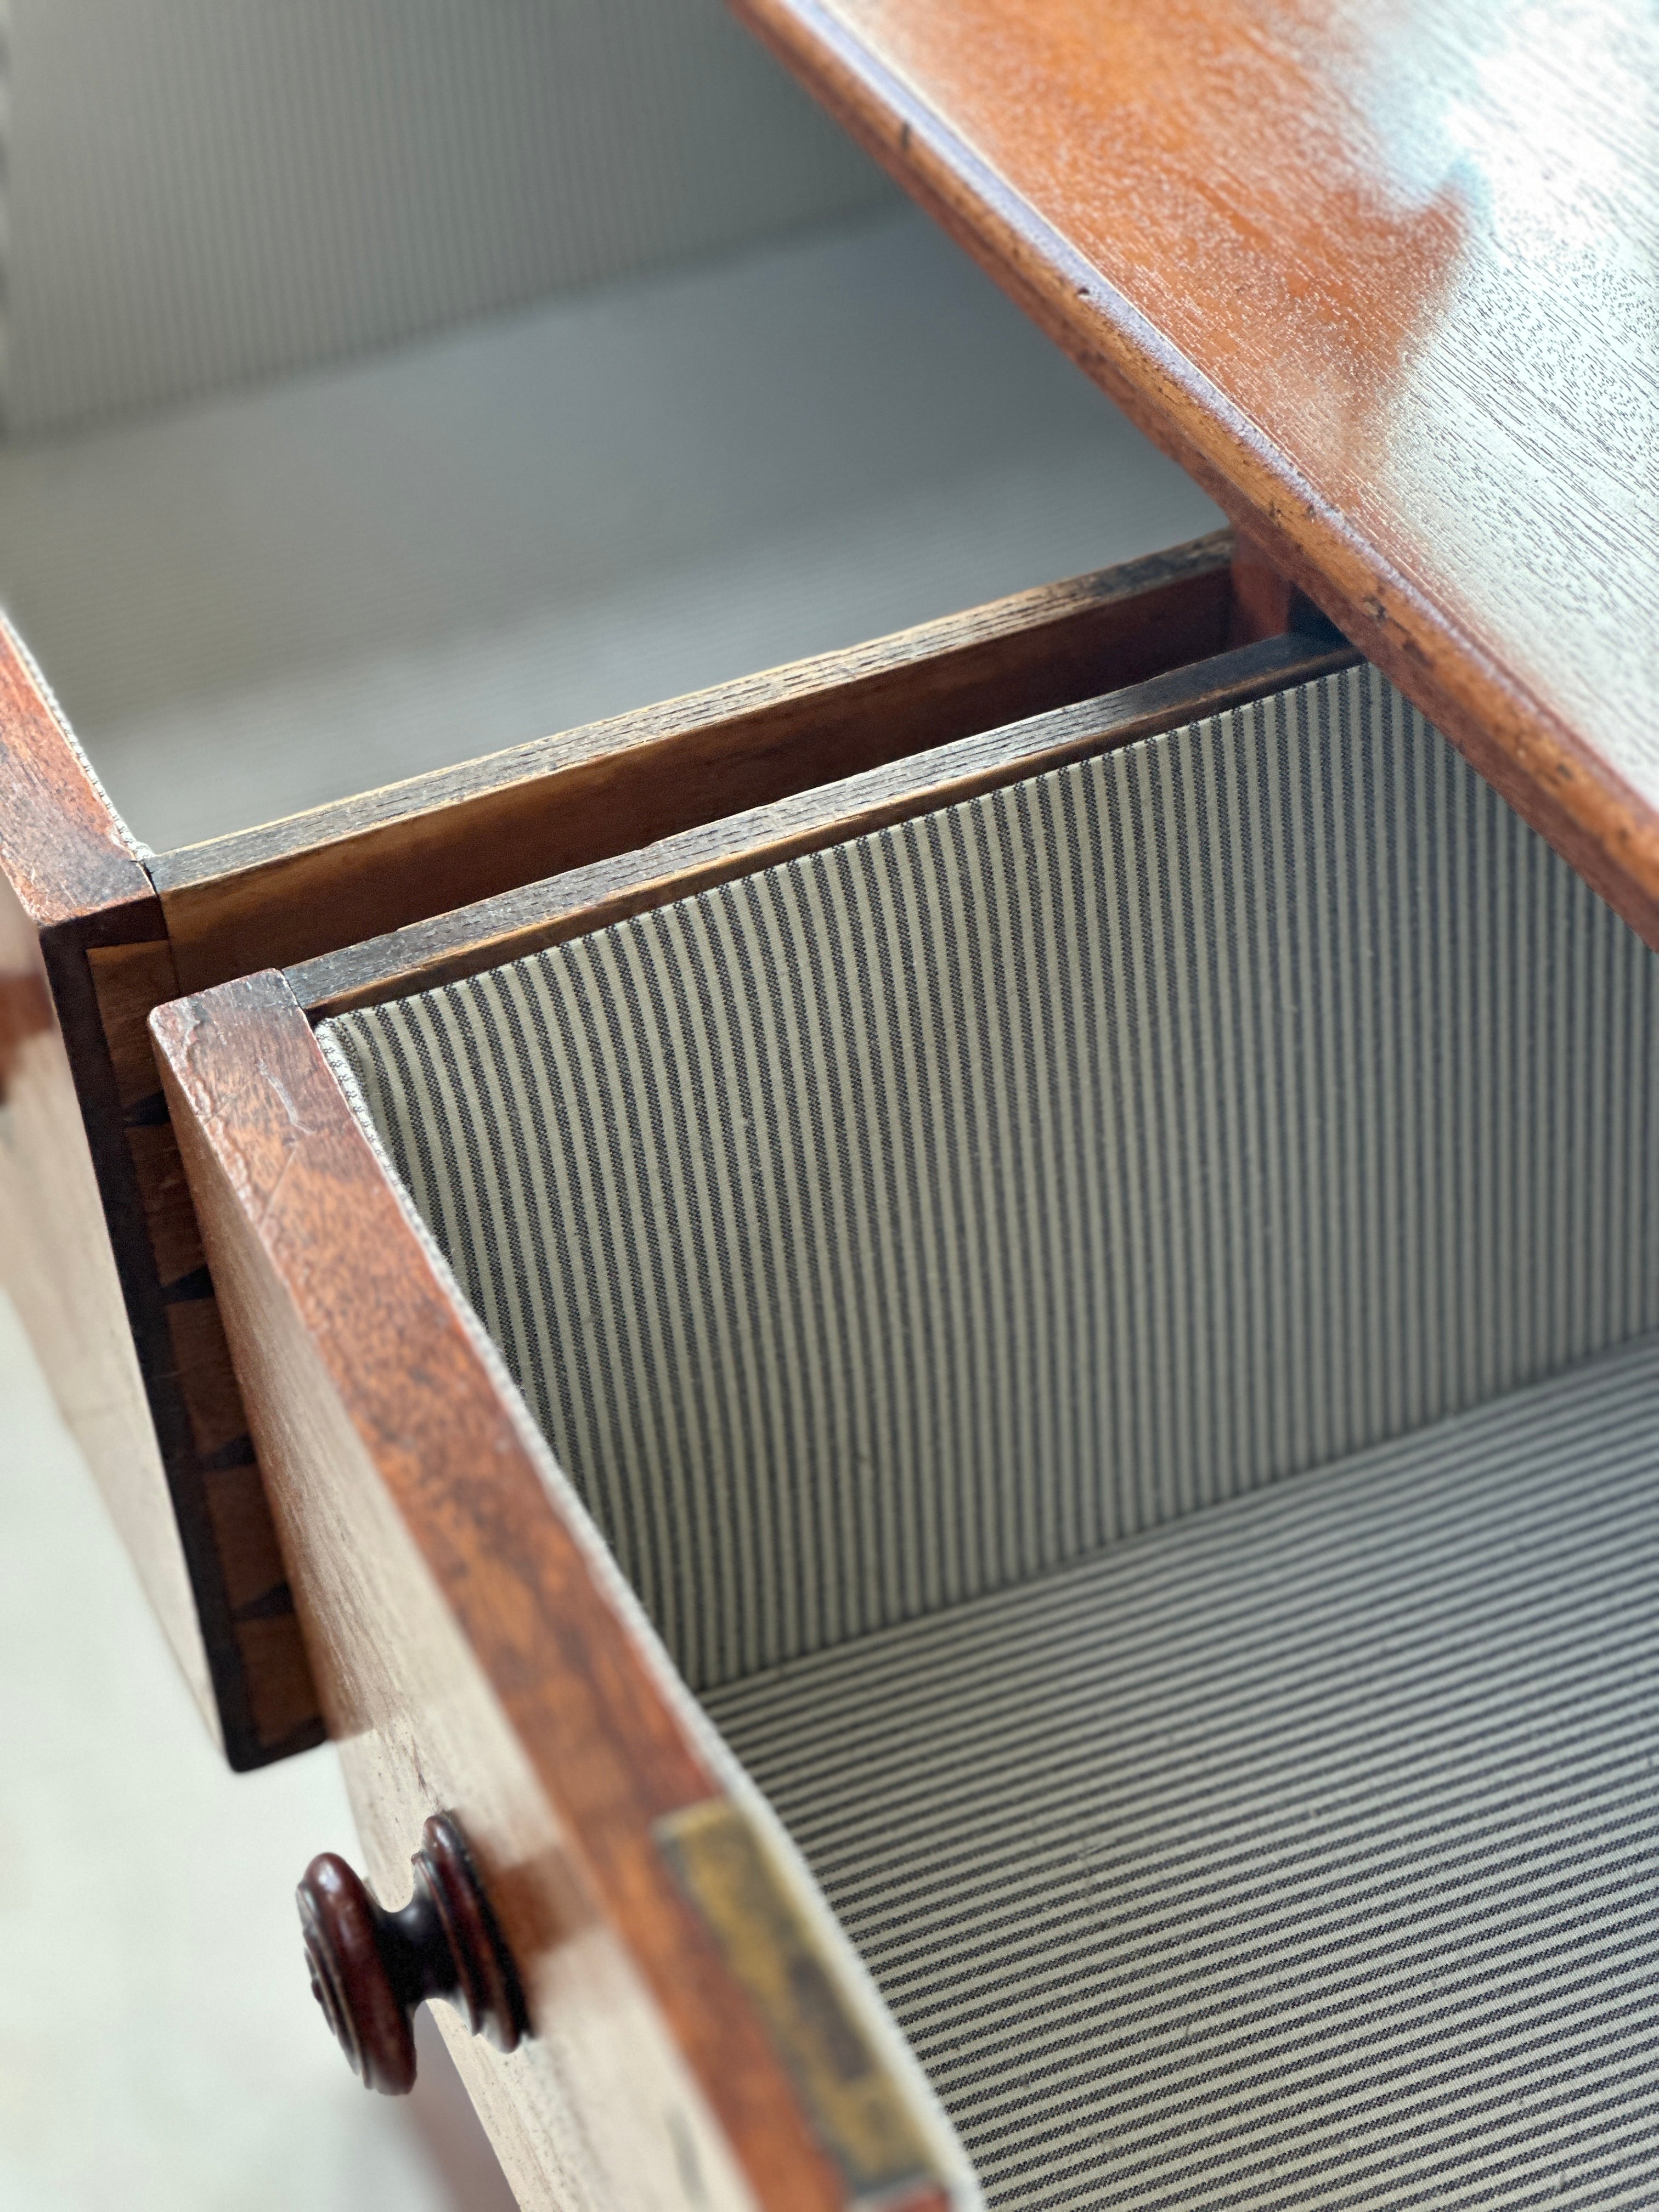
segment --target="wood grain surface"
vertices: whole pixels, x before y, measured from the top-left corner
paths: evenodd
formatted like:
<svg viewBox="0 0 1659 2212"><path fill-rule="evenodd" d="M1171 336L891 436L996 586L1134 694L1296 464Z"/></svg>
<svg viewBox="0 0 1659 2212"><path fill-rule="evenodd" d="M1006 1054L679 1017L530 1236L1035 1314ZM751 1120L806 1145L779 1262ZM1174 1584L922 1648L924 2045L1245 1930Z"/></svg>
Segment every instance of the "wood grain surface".
<svg viewBox="0 0 1659 2212"><path fill-rule="evenodd" d="M165 939L90 948L84 956L102 1036L89 1038L80 1057L96 1066L100 1040L113 1082L119 1139L131 1183L137 1218L128 1202L110 1218L129 1285L128 1308L145 1387L211 1679L214 1723L233 1766L254 1767L316 1742L321 1734L317 1698L264 1496L260 1474L146 1026L150 1011L179 993L171 947ZM96 1126L112 1127L107 1103L96 1109Z"/></svg>
<svg viewBox="0 0 1659 2212"><path fill-rule="evenodd" d="M318 1710L172 1139L144 1022L152 1006L177 989L161 909L142 861L17 639L0 625L0 1273L203 1713L234 1765L252 1766L318 1738Z"/></svg>
<svg viewBox="0 0 1659 2212"><path fill-rule="evenodd" d="M454 1306L280 977L267 974L161 1009L152 1025L329 1722L340 1743L374 1883L389 1904L407 1892L409 1855L429 1813L451 1811L464 1826L526 1989L534 2034L507 2057L464 2035L448 2039L523 2203L560 2207L584 2164L606 2205L826 2212L850 2203L763 2020L659 1847L657 1824L721 1796L668 1675L620 1606L593 1540L571 1522L544 1479L532 1436ZM912 2192L913 2212L945 2212L936 2191Z"/></svg>
<svg viewBox="0 0 1659 2212"><path fill-rule="evenodd" d="M0 1079L0 1280L15 1304L61 1410L90 1468L194 1696L214 1726L218 1709L191 1583L106 1221L103 1199L83 1129L75 1079L50 989L37 933L8 881L0 877L0 1018L3 1024L3 1075Z"/></svg>
<svg viewBox="0 0 1659 2212"><path fill-rule="evenodd" d="M744 812L291 968L285 974L297 998L315 1018L449 982L765 866L1224 709L1347 665L1358 657L1344 641L1294 634L1276 635L1116 692L969 738Z"/></svg>
<svg viewBox="0 0 1659 2212"><path fill-rule="evenodd" d="M152 860L185 989L192 990L267 966L283 967L941 742L1128 684L1218 651L1229 641L1231 538L1224 532L1170 551L1020 594L891 636L655 706Z"/></svg>
<svg viewBox="0 0 1659 2212"><path fill-rule="evenodd" d="M149 906L153 889L131 836L110 805L21 641L0 617L0 866L25 915L38 932L66 923L85 929L93 918ZM131 933L118 921L112 931L117 938Z"/></svg>
<svg viewBox="0 0 1659 2212"><path fill-rule="evenodd" d="M738 12L1130 415L1180 462L1648 939L1659 939L1659 20L1647 0L733 0Z"/></svg>

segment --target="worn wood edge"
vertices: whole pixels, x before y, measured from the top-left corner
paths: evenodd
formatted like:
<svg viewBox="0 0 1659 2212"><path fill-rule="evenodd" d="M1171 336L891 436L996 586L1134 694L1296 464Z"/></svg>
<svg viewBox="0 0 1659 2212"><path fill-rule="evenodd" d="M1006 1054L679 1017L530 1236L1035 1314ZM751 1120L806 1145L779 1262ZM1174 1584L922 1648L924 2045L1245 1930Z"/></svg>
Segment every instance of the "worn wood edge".
<svg viewBox="0 0 1659 2212"><path fill-rule="evenodd" d="M263 1491L261 1476L147 1028L150 1012L179 994L171 945L164 937L90 949L86 957L116 1098L125 1159L137 1206L122 1205L119 1231L134 1279L129 1310L206 1650L221 1741L234 1771L247 1771L312 1746L323 1736L318 1700ZM112 1127L106 1103L100 1123Z"/></svg>
<svg viewBox="0 0 1659 2212"><path fill-rule="evenodd" d="M538 1778L597 1909L625 1943L762 2204L787 2212L837 2212L855 2200L809 2118L793 2076L712 1929L675 1877L658 1825L721 1796L718 1778L684 1715L684 1690L637 1638L596 1535L572 1524L549 1482L526 1417L509 1403L281 977L267 972L158 1009L150 1026L214 1262L220 1261L219 1206L228 1208L242 1254L293 1315L372 1468ZM929 2190L913 2202L944 2212L944 2197ZM254 1399L255 1421L282 1417Z"/></svg>
<svg viewBox="0 0 1659 2212"><path fill-rule="evenodd" d="M1164 584L1226 569L1232 557L1232 532L1224 528L1169 550L1019 592L855 646L818 654L392 783L262 825L152 856L151 867L159 889L182 890L340 842L340 835L443 809L483 789L539 781L575 761L610 757L636 732L712 727L780 703L806 698L890 671L915 666L995 639L1060 625L1078 613L1140 597Z"/></svg>
<svg viewBox="0 0 1659 2212"><path fill-rule="evenodd" d="M149 1427L164 1488L148 1513L166 1516L166 1530L153 1540L163 1548L175 1543L191 1608L186 1620L149 1574L149 1541L140 1541L137 1523L128 1528L141 1577L209 1731L234 1767L256 1766L300 1746L293 1728L258 1729L258 1667L280 1658L281 1632L261 1617L241 1625L231 1602L212 1518L211 1486L219 1476L195 1449L190 1389L158 1267L139 1162L133 1156L119 1074L97 993L97 964L106 957L165 956L167 943L152 935L162 920L153 895L40 929L35 933L91 1176L124 1329L133 1349L142 1394L134 1413ZM131 1072L131 1035L118 1047Z"/></svg>
<svg viewBox="0 0 1659 2212"><path fill-rule="evenodd" d="M1346 641L1287 634L1272 637L1103 697L955 743L698 829L617 859L564 874L284 971L296 998L314 1020L450 982L773 864L817 850L1215 714L1352 665L1361 657Z"/></svg>
<svg viewBox="0 0 1659 2212"><path fill-rule="evenodd" d="M155 858L152 864L187 990L268 965L283 966L625 849L948 738L1202 658L1227 642L1231 533L1223 533L898 633L420 777L233 837Z"/></svg>
<svg viewBox="0 0 1659 2212"><path fill-rule="evenodd" d="M1179 464L1470 761L1474 767L1650 946L1659 950L1659 813L1565 721L1326 501L1235 404L928 106L905 78L864 46L822 0L727 0L734 13L1155 444Z"/></svg>
<svg viewBox="0 0 1659 2212"><path fill-rule="evenodd" d="M106 796L35 662L13 627L0 615L0 861L25 913L38 929L82 922L150 899L153 892L137 845Z"/></svg>
<svg viewBox="0 0 1659 2212"><path fill-rule="evenodd" d="M112 1039L98 988L100 966L166 957L165 920L137 846L110 801L40 672L15 630L0 617L0 867L34 937L60 1036L125 1329L131 1339L147 1418L167 1491L155 1506L172 1517L161 1547L175 1544L192 1613L187 1621L162 1585L149 1584L163 1630L210 1730L234 1765L253 1765L294 1746L257 1729L248 1694L249 1636L273 1644L270 1622L239 1626L228 1616L198 1456L188 1442L190 1414L151 1243L139 1164L131 1158L125 1123L137 1052L149 1053L141 1027L127 1021ZM159 1089L152 1062L146 1087Z"/></svg>
<svg viewBox="0 0 1659 2212"><path fill-rule="evenodd" d="M76 967L84 983L84 957L61 928L42 936L0 872L0 1275L52 1395L209 1730L216 1733L217 1709L188 1566L130 1322L131 1283L123 1278L108 1219L106 1171L87 1123L85 1053L71 1050L85 996L76 994ZM6 1462L6 1407L0 1402L0 1466Z"/></svg>
<svg viewBox="0 0 1659 2212"><path fill-rule="evenodd" d="M258 1571L276 1547L262 1531L263 1498L245 1421L202 1443L204 1416L227 1430L221 1407L235 1384L211 1332L211 1285L201 1279L169 1280L156 1245L155 1194L137 1134L155 1135L151 1109L161 1100L160 1079L150 1058L148 1095L141 1091L149 1038L128 1006L110 1005L100 975L133 966L154 981L171 970L159 903L148 888L141 897L42 929L38 939L65 1045L80 1116L195 1613L196 1639L183 1646L178 1628L164 1623L209 1729L234 1771L249 1771L316 1744L322 1734L302 1646L285 1590ZM176 1220L177 1242L189 1242L194 1224Z"/></svg>
<svg viewBox="0 0 1659 2212"><path fill-rule="evenodd" d="M226 1419L226 1401L234 1401L234 1376L212 1337L212 1289L199 1262L168 1279L157 1244L157 1198L170 1216L170 1242L191 1250L196 1226L154 1183L166 1177L166 1159L155 1159L160 1079L150 1059L149 1094L138 1090L149 1037L120 994L100 994L100 969L113 955L121 972L142 975L142 994L171 975L154 894L126 915L131 929L151 931L108 945L108 921L89 945L77 926L50 930L41 945L61 1018L74 1036L69 1056L111 1245L192 1596L213 1704L203 1714L234 1771L247 1771L321 1741L321 1724L286 1589L261 1577L258 1564L275 1548L260 1547L264 1495L243 1420ZM216 1425L204 1449L204 1421Z"/></svg>
<svg viewBox="0 0 1659 2212"><path fill-rule="evenodd" d="M197 1492L195 1461L185 1443L182 1399L173 1385L165 1315L132 1160L128 1154L116 1081L106 1047L88 949L77 927L61 924L42 933L41 950L60 1024L126 1322L135 1349L200 1636L207 1702L202 1700L196 1652L182 1650L171 1623L162 1621L210 1730L226 1753L246 1732L246 1712L239 1670L225 1664L230 1627L217 1602L216 1565L204 1542L204 1521Z"/></svg>

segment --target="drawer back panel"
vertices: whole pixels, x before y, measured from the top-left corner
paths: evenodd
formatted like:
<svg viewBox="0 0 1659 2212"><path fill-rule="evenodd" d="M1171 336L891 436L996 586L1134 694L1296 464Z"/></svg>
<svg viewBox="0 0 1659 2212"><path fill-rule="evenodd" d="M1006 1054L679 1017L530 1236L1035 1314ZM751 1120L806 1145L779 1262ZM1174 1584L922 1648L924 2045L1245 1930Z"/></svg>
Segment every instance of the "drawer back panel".
<svg viewBox="0 0 1659 2212"><path fill-rule="evenodd" d="M742 879L461 983L334 1020L320 1033L690 1680L704 1688L1038 1572L1227 1497L1380 1442L1659 1326L1659 1162L1648 1120L1659 1054L1659 964L1375 670L1364 666Z"/></svg>

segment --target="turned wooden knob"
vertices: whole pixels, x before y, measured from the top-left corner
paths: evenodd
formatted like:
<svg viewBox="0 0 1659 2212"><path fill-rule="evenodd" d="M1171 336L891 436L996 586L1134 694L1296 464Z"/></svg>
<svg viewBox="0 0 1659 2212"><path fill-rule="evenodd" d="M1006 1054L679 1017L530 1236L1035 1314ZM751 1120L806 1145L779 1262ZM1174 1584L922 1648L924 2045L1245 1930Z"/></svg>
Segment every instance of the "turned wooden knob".
<svg viewBox="0 0 1659 2212"><path fill-rule="evenodd" d="M392 2095L408 2094L416 2078L412 2016L422 2001L439 1996L455 2003L474 2033L483 2033L502 2051L515 2049L528 2025L517 1973L456 1823L441 1814L425 1822L422 1849L412 1856L414 1887L409 1904L395 1912L379 1905L349 1863L333 1853L320 1854L309 1865L296 1893L313 1995L355 2070L368 2087Z"/></svg>

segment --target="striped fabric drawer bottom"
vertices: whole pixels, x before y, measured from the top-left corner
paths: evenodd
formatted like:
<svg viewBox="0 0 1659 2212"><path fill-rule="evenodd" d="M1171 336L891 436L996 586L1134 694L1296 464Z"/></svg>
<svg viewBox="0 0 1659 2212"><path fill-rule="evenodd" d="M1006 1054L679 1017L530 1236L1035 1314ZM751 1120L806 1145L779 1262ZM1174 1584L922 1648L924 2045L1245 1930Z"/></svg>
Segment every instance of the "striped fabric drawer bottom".
<svg viewBox="0 0 1659 2212"><path fill-rule="evenodd" d="M1649 1340L1451 1421L1197 1516L1037 1580L710 1692L706 1705L792 1830L939 2090L999 2212L1118 2207L1632 2206L1659 2203L1654 1967L1658 1961L1655 1553L1659 1547L1659 1346Z"/></svg>

